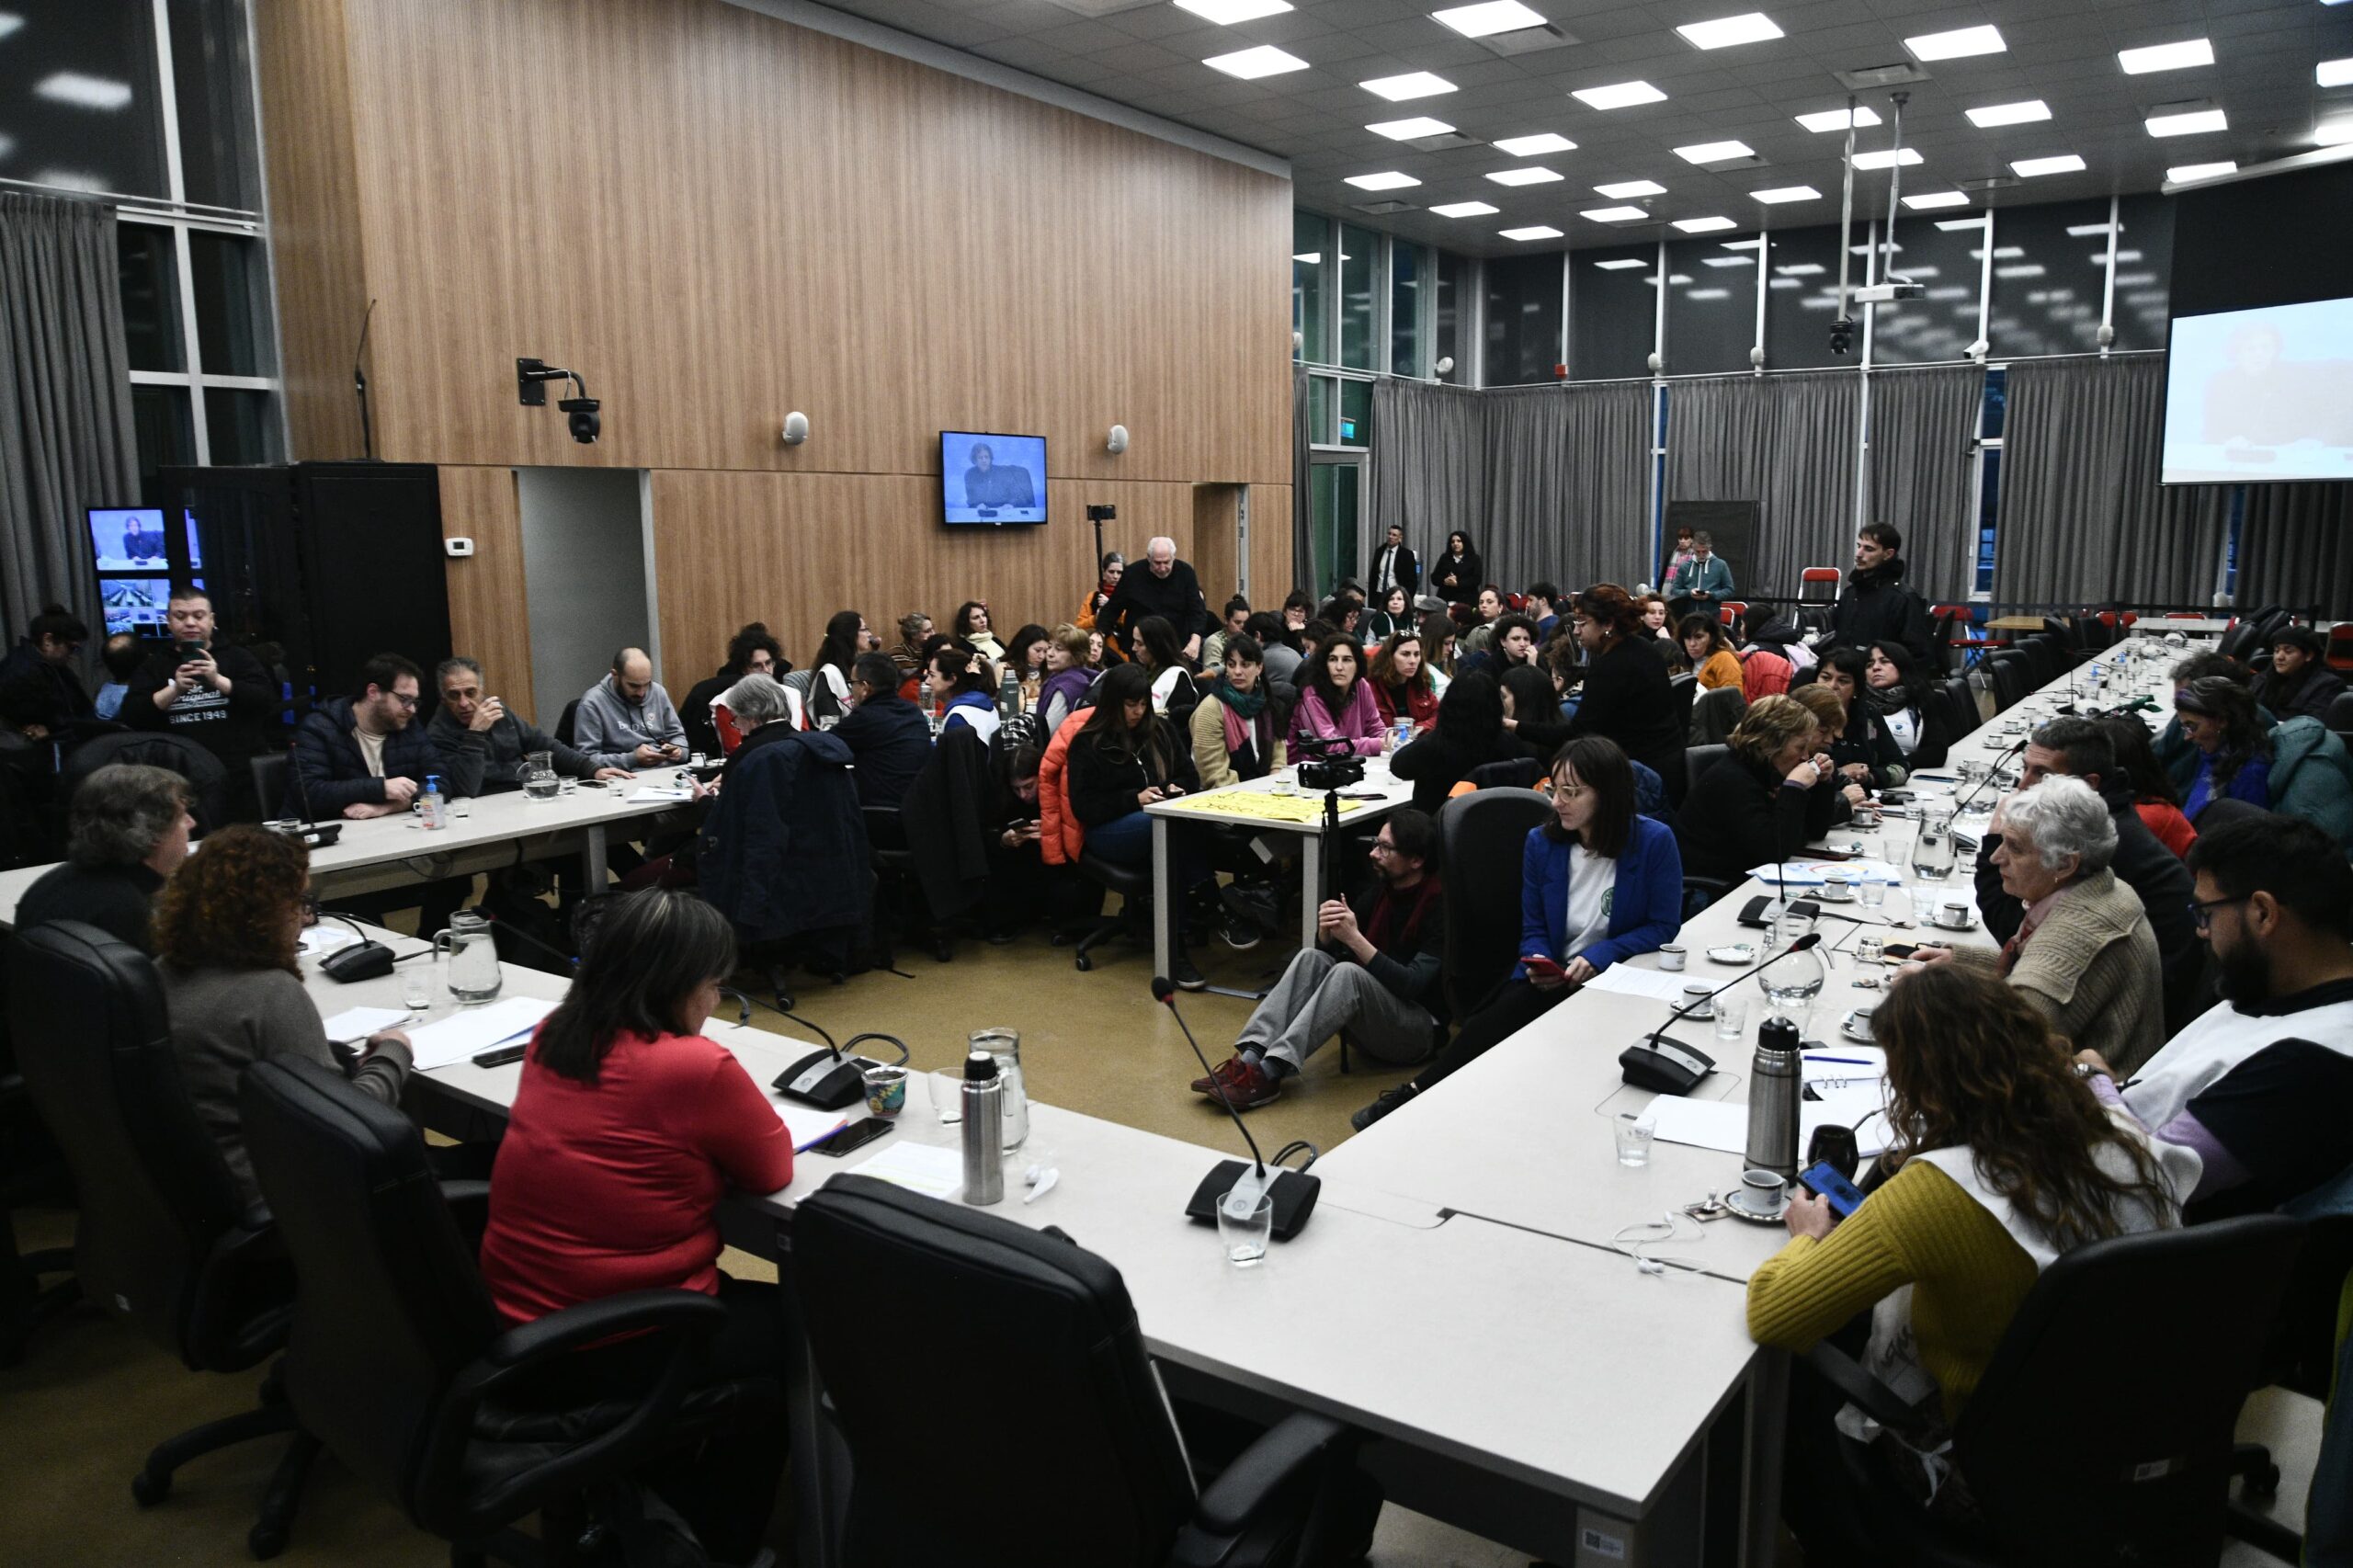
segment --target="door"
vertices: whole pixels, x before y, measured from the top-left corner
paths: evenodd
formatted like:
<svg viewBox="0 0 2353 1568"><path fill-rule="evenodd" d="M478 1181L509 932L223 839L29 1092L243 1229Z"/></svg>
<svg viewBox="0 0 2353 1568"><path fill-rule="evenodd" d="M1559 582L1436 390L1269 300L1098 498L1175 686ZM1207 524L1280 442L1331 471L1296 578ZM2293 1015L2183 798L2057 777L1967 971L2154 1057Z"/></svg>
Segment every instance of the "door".
<svg viewBox="0 0 2353 1568"><path fill-rule="evenodd" d="M1309 520L1313 575L1306 586L1321 602L1341 577L1361 577L1362 503L1366 488L1366 455L1360 452L1317 451L1313 454L1310 475Z"/></svg>

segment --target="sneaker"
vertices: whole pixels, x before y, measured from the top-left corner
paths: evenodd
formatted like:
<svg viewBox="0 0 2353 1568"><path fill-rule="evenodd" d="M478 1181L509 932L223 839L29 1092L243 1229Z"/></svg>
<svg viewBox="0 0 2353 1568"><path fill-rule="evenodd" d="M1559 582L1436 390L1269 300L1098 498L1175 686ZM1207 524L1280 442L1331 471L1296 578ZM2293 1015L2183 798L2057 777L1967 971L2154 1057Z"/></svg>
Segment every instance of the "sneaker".
<svg viewBox="0 0 2353 1568"><path fill-rule="evenodd" d="M1175 985L1182 990L1197 992L1205 989L1208 983L1194 965L1181 945L1172 955L1170 979Z"/></svg>
<svg viewBox="0 0 2353 1568"><path fill-rule="evenodd" d="M1228 948L1236 950L1247 950L1259 945L1265 937L1256 921L1226 911L1218 920L1218 936Z"/></svg>
<svg viewBox="0 0 2353 1568"><path fill-rule="evenodd" d="M1352 1128L1359 1132L1366 1130L1409 1101L1415 1092L1410 1081L1384 1091L1370 1104L1353 1113L1350 1119Z"/></svg>
<svg viewBox="0 0 2353 1568"><path fill-rule="evenodd" d="M1240 1112L1275 1102L1280 1094L1279 1081L1264 1071L1263 1067L1236 1057L1220 1065L1211 1075L1219 1081L1213 1085L1207 1080L1197 1080L1195 1089L1215 1102L1221 1098Z"/></svg>
<svg viewBox="0 0 2353 1568"><path fill-rule="evenodd" d="M1244 1060L1236 1053L1211 1070L1211 1075L1196 1078L1188 1085L1191 1092L1207 1096L1213 1095L1216 1084L1230 1083L1245 1065Z"/></svg>
<svg viewBox="0 0 2353 1568"><path fill-rule="evenodd" d="M1248 921L1269 935L1279 932L1281 923L1279 900L1271 888L1259 884L1231 883L1221 889L1221 899L1227 912Z"/></svg>

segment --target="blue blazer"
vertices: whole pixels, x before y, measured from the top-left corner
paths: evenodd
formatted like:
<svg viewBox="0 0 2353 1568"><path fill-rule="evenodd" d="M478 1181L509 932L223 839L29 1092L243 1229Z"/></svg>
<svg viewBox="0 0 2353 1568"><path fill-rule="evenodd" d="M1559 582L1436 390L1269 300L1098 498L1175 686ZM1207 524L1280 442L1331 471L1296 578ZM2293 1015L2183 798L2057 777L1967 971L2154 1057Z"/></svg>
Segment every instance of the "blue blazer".
<svg viewBox="0 0 2353 1568"><path fill-rule="evenodd" d="M1619 861L1607 936L1580 953L1597 971L1619 960L1652 951L1673 939L1680 931L1683 875L1679 851L1673 830L1652 819L1637 816ZM1552 839L1543 826L1529 831L1523 854L1521 954L1540 950L1563 962L1571 845ZM1526 980L1525 965L1515 965L1512 979Z"/></svg>

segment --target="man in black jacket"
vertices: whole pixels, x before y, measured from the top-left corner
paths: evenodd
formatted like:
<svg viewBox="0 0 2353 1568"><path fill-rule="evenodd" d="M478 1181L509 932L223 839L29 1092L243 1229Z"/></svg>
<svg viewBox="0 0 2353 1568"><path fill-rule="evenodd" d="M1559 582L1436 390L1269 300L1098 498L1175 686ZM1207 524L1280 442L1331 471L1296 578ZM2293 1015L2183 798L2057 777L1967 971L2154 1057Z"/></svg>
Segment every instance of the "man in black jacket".
<svg viewBox="0 0 2353 1568"><path fill-rule="evenodd" d="M167 600L166 621L171 642L151 654L131 681L119 711L120 720L133 729L167 730L199 743L219 758L227 773L230 821L257 820L259 812L251 784L250 758L272 747L268 732L280 695L267 670L249 652L217 642L215 617L208 597L201 589L174 588Z"/></svg>
<svg viewBox="0 0 2353 1568"><path fill-rule="evenodd" d="M59 712L67 720L86 721L96 716L93 702L73 664L88 634L86 625L61 605L51 604L32 619L21 642L0 662L0 684L18 676L37 677L53 694Z"/></svg>
<svg viewBox="0 0 2353 1568"><path fill-rule="evenodd" d="M2165 983L2165 1011L2168 1034L2186 1025L2204 969L2204 958L2191 910L2192 879L2180 859L2151 833L2137 812L2129 784L2118 768L2113 744L2094 720L2063 717L2050 721L2033 732L2023 752L2020 789L2029 788L2048 777L2062 774L2079 778L2102 794L2118 832L2118 847L2111 866L2117 877L2138 892L2158 944ZM2023 921L2024 910L2018 898L2005 892L1992 857L2003 841L1999 833L1983 835L1975 871L1976 898L1990 935L2006 944Z"/></svg>
<svg viewBox="0 0 2353 1568"><path fill-rule="evenodd" d="M1905 564L1899 553L1902 542L1900 532L1886 523L1866 524L1857 538L1854 568L1831 611L1830 643L1866 649L1874 642L1890 641L1901 643L1924 664L1930 661L1932 640L1927 604L1918 594L1904 585Z"/></svg>
<svg viewBox="0 0 2353 1568"><path fill-rule="evenodd" d="M1437 829L1431 816L1407 807L1384 819L1371 848L1375 880L1353 901L1328 900L1318 910L1319 946L1298 954L1245 1025L1230 1059L1190 1085L1195 1092L1246 1110L1278 1099L1282 1080L1300 1072L1307 1059L1328 1040L1344 1032L1365 1053L1392 1065L1409 1065L1428 1056L1444 1008L1439 973L1445 941L1446 899L1436 869Z"/></svg>
<svg viewBox="0 0 2353 1568"><path fill-rule="evenodd" d="M1419 591L1421 571L1416 555L1404 542L1404 529L1400 524L1388 527L1384 544L1376 556L1370 574L1371 600L1377 606L1391 587L1403 586L1410 601Z"/></svg>
<svg viewBox="0 0 2353 1568"><path fill-rule="evenodd" d="M852 668L853 707L832 732L848 746L856 761L856 786L861 806L896 809L933 753L929 723L916 705L898 696L901 682L895 660L888 653L870 653L859 655Z"/></svg>
<svg viewBox="0 0 2353 1568"><path fill-rule="evenodd" d="M1131 657L1133 653L1132 628L1147 617L1157 615L1166 619L1182 642L1187 660L1199 659L1201 638L1211 626L1205 599L1193 566L1176 558L1174 540L1158 536L1148 542L1143 570L1129 569L1097 617L1097 628Z"/></svg>
<svg viewBox="0 0 2353 1568"><path fill-rule="evenodd" d="M446 795L463 793L426 728L414 723L421 691L421 672L414 663L397 654L379 653L361 665L355 697L334 699L308 715L297 729L292 765L301 787L296 801L311 813L362 819L404 813L422 793L428 777L440 776Z"/></svg>
<svg viewBox="0 0 2353 1568"><path fill-rule="evenodd" d="M506 710L500 697L485 694L483 669L474 659L461 655L444 661L435 672L441 701L425 732L448 767L455 795L474 796L521 789L520 764L533 752L547 752L558 776L574 778L630 779L636 776L626 768L599 767L595 759L560 742L527 720Z"/></svg>

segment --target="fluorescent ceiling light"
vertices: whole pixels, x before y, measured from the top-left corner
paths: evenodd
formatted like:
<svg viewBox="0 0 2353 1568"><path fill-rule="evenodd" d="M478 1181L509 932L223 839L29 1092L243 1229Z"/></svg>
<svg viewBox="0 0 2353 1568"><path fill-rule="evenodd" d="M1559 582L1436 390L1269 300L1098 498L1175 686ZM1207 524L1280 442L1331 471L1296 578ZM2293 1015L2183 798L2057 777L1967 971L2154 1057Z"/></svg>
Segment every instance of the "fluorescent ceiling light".
<svg viewBox="0 0 2353 1568"><path fill-rule="evenodd" d="M1733 220L1722 216L1710 216L1700 218L1674 221L1673 226L1688 233L1699 233L1720 232L1738 227Z"/></svg>
<svg viewBox="0 0 2353 1568"><path fill-rule="evenodd" d="M1768 204L1776 204L1821 199L1821 192L1809 186L1796 186L1752 191L1751 196L1757 201Z"/></svg>
<svg viewBox="0 0 2353 1568"><path fill-rule="evenodd" d="M11 35L24 26L24 17L19 14L0 12L0 40Z"/></svg>
<svg viewBox="0 0 2353 1568"><path fill-rule="evenodd" d="M1595 109L1604 111L1661 101L1667 96L1645 81L1632 81L1597 87L1576 90L1570 95Z"/></svg>
<svg viewBox="0 0 2353 1568"><path fill-rule="evenodd" d="M47 99L86 108L112 111L121 109L130 104L133 95L131 86L127 83L75 72L58 72L43 80L35 88L37 95Z"/></svg>
<svg viewBox="0 0 2353 1568"><path fill-rule="evenodd" d="M2118 51L2120 66L2127 74L2140 74L2212 65L2215 61L2210 39L2200 38L2172 43Z"/></svg>
<svg viewBox="0 0 2353 1568"><path fill-rule="evenodd" d="M1897 164L1911 167L1923 162L1922 155L1915 149L1905 147L1893 150L1879 150L1857 153L1854 158L1854 167L1862 170L1873 170L1888 168Z"/></svg>
<svg viewBox="0 0 2353 1568"><path fill-rule="evenodd" d="M2112 230L2112 225L2106 222L2066 226L2066 233L2072 237L2081 237L2102 236L2109 234Z"/></svg>
<svg viewBox="0 0 2353 1568"><path fill-rule="evenodd" d="M1399 171L1392 170L1346 177L1346 183L1365 190L1378 191L1415 187L1422 183L1418 178Z"/></svg>
<svg viewBox="0 0 2353 1568"><path fill-rule="evenodd" d="M1431 73L1415 72L1394 76L1369 80L1358 84L1363 89L1391 101L1402 101L1456 91L1455 85Z"/></svg>
<svg viewBox="0 0 2353 1568"><path fill-rule="evenodd" d="M1757 250L1763 248L1766 243L1763 237L1759 237L1730 242L1720 242L1720 248L1733 251Z"/></svg>
<svg viewBox="0 0 2353 1568"><path fill-rule="evenodd" d="M1925 62L2006 52L2006 45L1997 28L1991 24L1906 38L1904 45L1916 59Z"/></svg>
<svg viewBox="0 0 2353 1568"><path fill-rule="evenodd" d="M1429 210L1435 214L1451 219L1493 214L1500 210L1495 206L1483 201L1469 200L1432 206Z"/></svg>
<svg viewBox="0 0 2353 1568"><path fill-rule="evenodd" d="M2073 154L2063 154L2012 162L2010 166L2019 177L2029 177L2084 171L2086 166L2082 157Z"/></svg>
<svg viewBox="0 0 2353 1568"><path fill-rule="evenodd" d="M2168 112L2153 113L2143 123L2150 136L2160 138L2222 131L2229 128L2224 110L2213 107Z"/></svg>
<svg viewBox="0 0 2353 1568"><path fill-rule="evenodd" d="M1594 262L1596 268L1606 270L1620 270L1640 267L1649 264L1643 260L1639 258L1617 258Z"/></svg>
<svg viewBox="0 0 2353 1568"><path fill-rule="evenodd" d="M1642 208L1631 206L1617 206L1581 211L1580 215L1589 220L1601 222L1619 222L1649 219L1652 215Z"/></svg>
<svg viewBox="0 0 2353 1568"><path fill-rule="evenodd" d="M1516 158L1574 150L1577 143L1557 133L1544 132L1518 137L1500 139L1491 143L1499 151Z"/></svg>
<svg viewBox="0 0 2353 1568"><path fill-rule="evenodd" d="M2331 146L2353 143L2353 116L2322 124L2315 129L2313 140L2316 146Z"/></svg>
<svg viewBox="0 0 2353 1568"><path fill-rule="evenodd" d="M2029 278L2045 276L2046 268L2039 264L2023 264L1998 267L1995 268L1995 276L2003 278Z"/></svg>
<svg viewBox="0 0 2353 1568"><path fill-rule="evenodd" d="M1702 265L1714 268L1752 267L1755 264L1751 258L1741 256L1702 257Z"/></svg>
<svg viewBox="0 0 2353 1568"><path fill-rule="evenodd" d="M1406 141L1451 133L1456 127L1429 117L1418 117L1366 125L1369 131L1394 141Z"/></svg>
<svg viewBox="0 0 2353 1568"><path fill-rule="evenodd" d="M1719 142L1688 145L1673 149L1677 155L1696 165L1755 157L1754 150L1737 139Z"/></svg>
<svg viewBox="0 0 2353 1568"><path fill-rule="evenodd" d="M1290 11L1293 8L1288 0L1174 0L1177 6L1219 25L1231 25Z"/></svg>
<svg viewBox="0 0 2353 1568"><path fill-rule="evenodd" d="M1970 199L1966 193L1955 190L1925 193L1903 198L1903 205L1915 210L1931 210L1968 205Z"/></svg>
<svg viewBox="0 0 2353 1568"><path fill-rule="evenodd" d="M1678 26L1675 30L1695 48L1711 50L1777 39L1784 36L1783 30L1762 13L1754 12L1710 21Z"/></svg>
<svg viewBox="0 0 2353 1568"><path fill-rule="evenodd" d="M1517 0L1489 0L1485 3L1468 5L1431 13L1433 19L1466 37L1478 38L1543 26L1547 18Z"/></svg>
<svg viewBox="0 0 2353 1568"><path fill-rule="evenodd" d="M1688 291L1686 296L1687 300L1696 301L1726 299L1730 297L1728 290L1717 288L1695 289Z"/></svg>
<svg viewBox="0 0 2353 1568"><path fill-rule="evenodd" d="M2235 172L2238 166L2233 159L2170 167L2165 173L2168 183L2182 183Z"/></svg>
<svg viewBox="0 0 2353 1568"><path fill-rule="evenodd" d="M1822 275L1826 269L1820 264L1807 263L1776 266L1772 270L1779 276L1796 278Z"/></svg>
<svg viewBox="0 0 2353 1568"><path fill-rule="evenodd" d="M1597 194L1614 200L1665 194L1665 187L1647 179L1597 185L1594 188Z"/></svg>
<svg viewBox="0 0 2353 1568"><path fill-rule="evenodd" d="M1499 231L1500 236L1516 241L1523 242L1563 237L1563 232L1548 225L1533 225Z"/></svg>
<svg viewBox="0 0 2353 1568"><path fill-rule="evenodd" d="M1845 108L1797 115L1796 121L1811 131L1824 133L1847 130L1848 115ZM1859 106L1854 112L1853 122L1857 129L1874 127L1882 122L1870 108Z"/></svg>
<svg viewBox="0 0 2353 1568"><path fill-rule="evenodd" d="M2353 56L2319 62L2315 68L2315 84L2323 88L2353 85Z"/></svg>
<svg viewBox="0 0 2353 1568"><path fill-rule="evenodd" d="M1968 109L1966 115L1972 124L1982 129L2047 120L2052 117L2046 102L2039 98Z"/></svg>
<svg viewBox="0 0 2353 1568"><path fill-rule="evenodd" d="M1274 46L1262 45L1246 50L1205 59L1202 62L1209 67L1239 79L1253 80L1308 68L1308 62Z"/></svg>
<svg viewBox="0 0 2353 1568"><path fill-rule="evenodd" d="M1305 253L1295 253L1292 258L1295 263L1310 265L1321 265L1323 258L1322 253L1318 250Z"/></svg>
<svg viewBox="0 0 2353 1568"><path fill-rule="evenodd" d="M1561 180L1563 176L1552 169L1539 165L1491 171L1484 177L1499 184L1514 187L1550 183Z"/></svg>
<svg viewBox="0 0 2353 1568"><path fill-rule="evenodd" d="M1968 219L1938 221L1935 226L1939 232L1957 233L1972 231L1983 232L1986 221L1983 215ZM1976 252L1972 252L1972 256L1981 256Z"/></svg>

